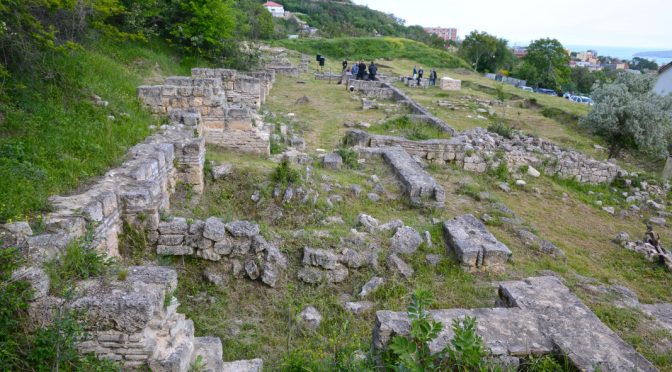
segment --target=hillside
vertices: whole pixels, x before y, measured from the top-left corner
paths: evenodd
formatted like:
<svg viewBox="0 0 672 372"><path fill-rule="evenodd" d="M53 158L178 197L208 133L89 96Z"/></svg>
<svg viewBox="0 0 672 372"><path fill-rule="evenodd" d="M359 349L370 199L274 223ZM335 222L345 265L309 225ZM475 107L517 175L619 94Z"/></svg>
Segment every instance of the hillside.
<svg viewBox="0 0 672 372"><path fill-rule="evenodd" d="M319 54L338 59L345 58L350 60L357 59L370 60L381 59L385 60L400 59L410 59L427 66L427 68L436 67L447 68L470 67L465 61L453 54L443 50L430 47L420 42L401 38L387 37L364 37L358 38L310 39L286 40L277 42L282 46L312 55Z"/></svg>
<svg viewBox="0 0 672 372"><path fill-rule="evenodd" d="M444 41L433 35L429 35L419 26L407 26L402 18L355 4L348 0L342 1L287 0L282 2L286 10L296 13L300 13L299 17L312 26L318 28L322 37L365 36L392 36L408 38L435 46L443 46Z"/></svg>

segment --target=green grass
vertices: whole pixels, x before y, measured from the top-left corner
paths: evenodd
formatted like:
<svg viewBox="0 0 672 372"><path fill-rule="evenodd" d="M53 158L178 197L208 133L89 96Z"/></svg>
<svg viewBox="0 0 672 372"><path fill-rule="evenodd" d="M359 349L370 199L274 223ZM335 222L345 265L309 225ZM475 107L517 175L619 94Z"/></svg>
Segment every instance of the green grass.
<svg viewBox="0 0 672 372"><path fill-rule="evenodd" d="M438 128L422 122L413 120L407 116L401 116L391 119L390 119L381 124L375 125L369 128L369 132L380 134L398 136L404 137L411 140L420 140L437 139L450 138L450 134L447 133Z"/></svg>
<svg viewBox="0 0 672 372"><path fill-rule="evenodd" d="M142 108L136 97L136 87L144 83L157 83L162 76L188 73L188 66L180 66L178 58L168 53L163 45L123 43L111 44L101 41L82 50L49 59L44 64L54 72L43 76L21 76L11 82L7 100L0 100L0 177L0 221L28 218L49 209L48 196L71 191L82 183L102 174L112 166L117 164L128 148L150 134L150 126L156 122L148 112ZM96 106L91 98L94 93L110 104L106 107ZM111 114L115 120L107 119Z"/></svg>
<svg viewBox="0 0 672 372"><path fill-rule="evenodd" d="M356 60L362 59L367 61L376 60L411 59L417 62L428 66L448 68L469 68L468 63L448 51L432 48L419 42L401 38L385 37L368 37L364 38L305 39L279 41L279 45L308 54L321 54L329 57L341 59Z"/></svg>

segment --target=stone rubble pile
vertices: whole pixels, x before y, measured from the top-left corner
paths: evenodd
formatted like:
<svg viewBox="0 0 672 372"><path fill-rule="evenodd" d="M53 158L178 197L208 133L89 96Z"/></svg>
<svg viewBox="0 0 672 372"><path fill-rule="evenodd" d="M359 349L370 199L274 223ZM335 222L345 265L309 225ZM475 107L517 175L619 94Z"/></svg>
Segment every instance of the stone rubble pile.
<svg viewBox="0 0 672 372"><path fill-rule="evenodd" d="M443 329L436 339L430 343L430 351L434 353L443 349L453 337L452 322L468 316L475 317L477 322L477 334L481 336L491 357L505 360L515 370L523 359L533 355L557 354L566 356L571 365L582 371L657 371L655 367L608 327L587 307L555 276L529 278L522 281L501 282L499 286L500 305L505 307L467 309L431 310L428 314L443 325ZM405 336L410 333L410 320L405 312L377 311L373 338L373 347L378 352L384 351L395 334Z"/></svg>
<svg viewBox="0 0 672 372"><path fill-rule="evenodd" d="M233 277L245 276L252 280L260 280L265 284L271 287L276 287L281 274L287 267L287 259L276 246L269 243L260 233L260 229L258 225L245 221L234 221L227 223L216 217L211 217L204 221L200 220L188 221L184 218L174 217L166 221L160 222L157 230L148 231L148 239L150 244L156 244L156 251L157 255L194 256L207 260L221 263L224 271L230 273Z"/></svg>
<svg viewBox="0 0 672 372"><path fill-rule="evenodd" d="M638 240L632 241L627 233L621 232L616 236L615 241L624 248L644 255L645 259L650 262L659 262L663 264L667 270L672 272L672 252L664 248L660 247L658 249L651 244Z"/></svg>

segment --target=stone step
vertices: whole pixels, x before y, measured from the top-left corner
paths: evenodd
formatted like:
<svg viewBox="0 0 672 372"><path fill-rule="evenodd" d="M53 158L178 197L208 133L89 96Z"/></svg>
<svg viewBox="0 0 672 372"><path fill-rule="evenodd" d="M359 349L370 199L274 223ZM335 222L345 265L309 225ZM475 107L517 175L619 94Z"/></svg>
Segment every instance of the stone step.
<svg viewBox="0 0 672 372"><path fill-rule="evenodd" d="M150 359L149 364L150 369L154 372L184 372L189 371L191 359L194 349L194 345L193 338L179 337L179 338L161 342L157 342L157 349L153 358Z"/></svg>
<svg viewBox="0 0 672 372"><path fill-rule="evenodd" d="M224 362L222 372L263 372L263 359L254 359L252 360L242 360L230 362Z"/></svg>

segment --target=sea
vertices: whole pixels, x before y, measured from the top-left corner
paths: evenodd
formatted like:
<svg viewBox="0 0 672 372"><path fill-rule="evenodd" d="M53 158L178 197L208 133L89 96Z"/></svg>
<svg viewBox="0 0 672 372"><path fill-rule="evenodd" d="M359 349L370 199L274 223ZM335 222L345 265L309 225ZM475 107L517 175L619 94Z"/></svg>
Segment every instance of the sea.
<svg viewBox="0 0 672 372"><path fill-rule="evenodd" d="M631 60L636 53L645 52L664 50L672 50L672 45L668 48L654 49L648 48L626 47L599 46L589 45L569 45L564 45L566 48L576 52L590 50L596 50L599 56L606 56L615 57L621 59ZM641 57L654 61L660 66L667 64L672 62L672 58L650 57Z"/></svg>

